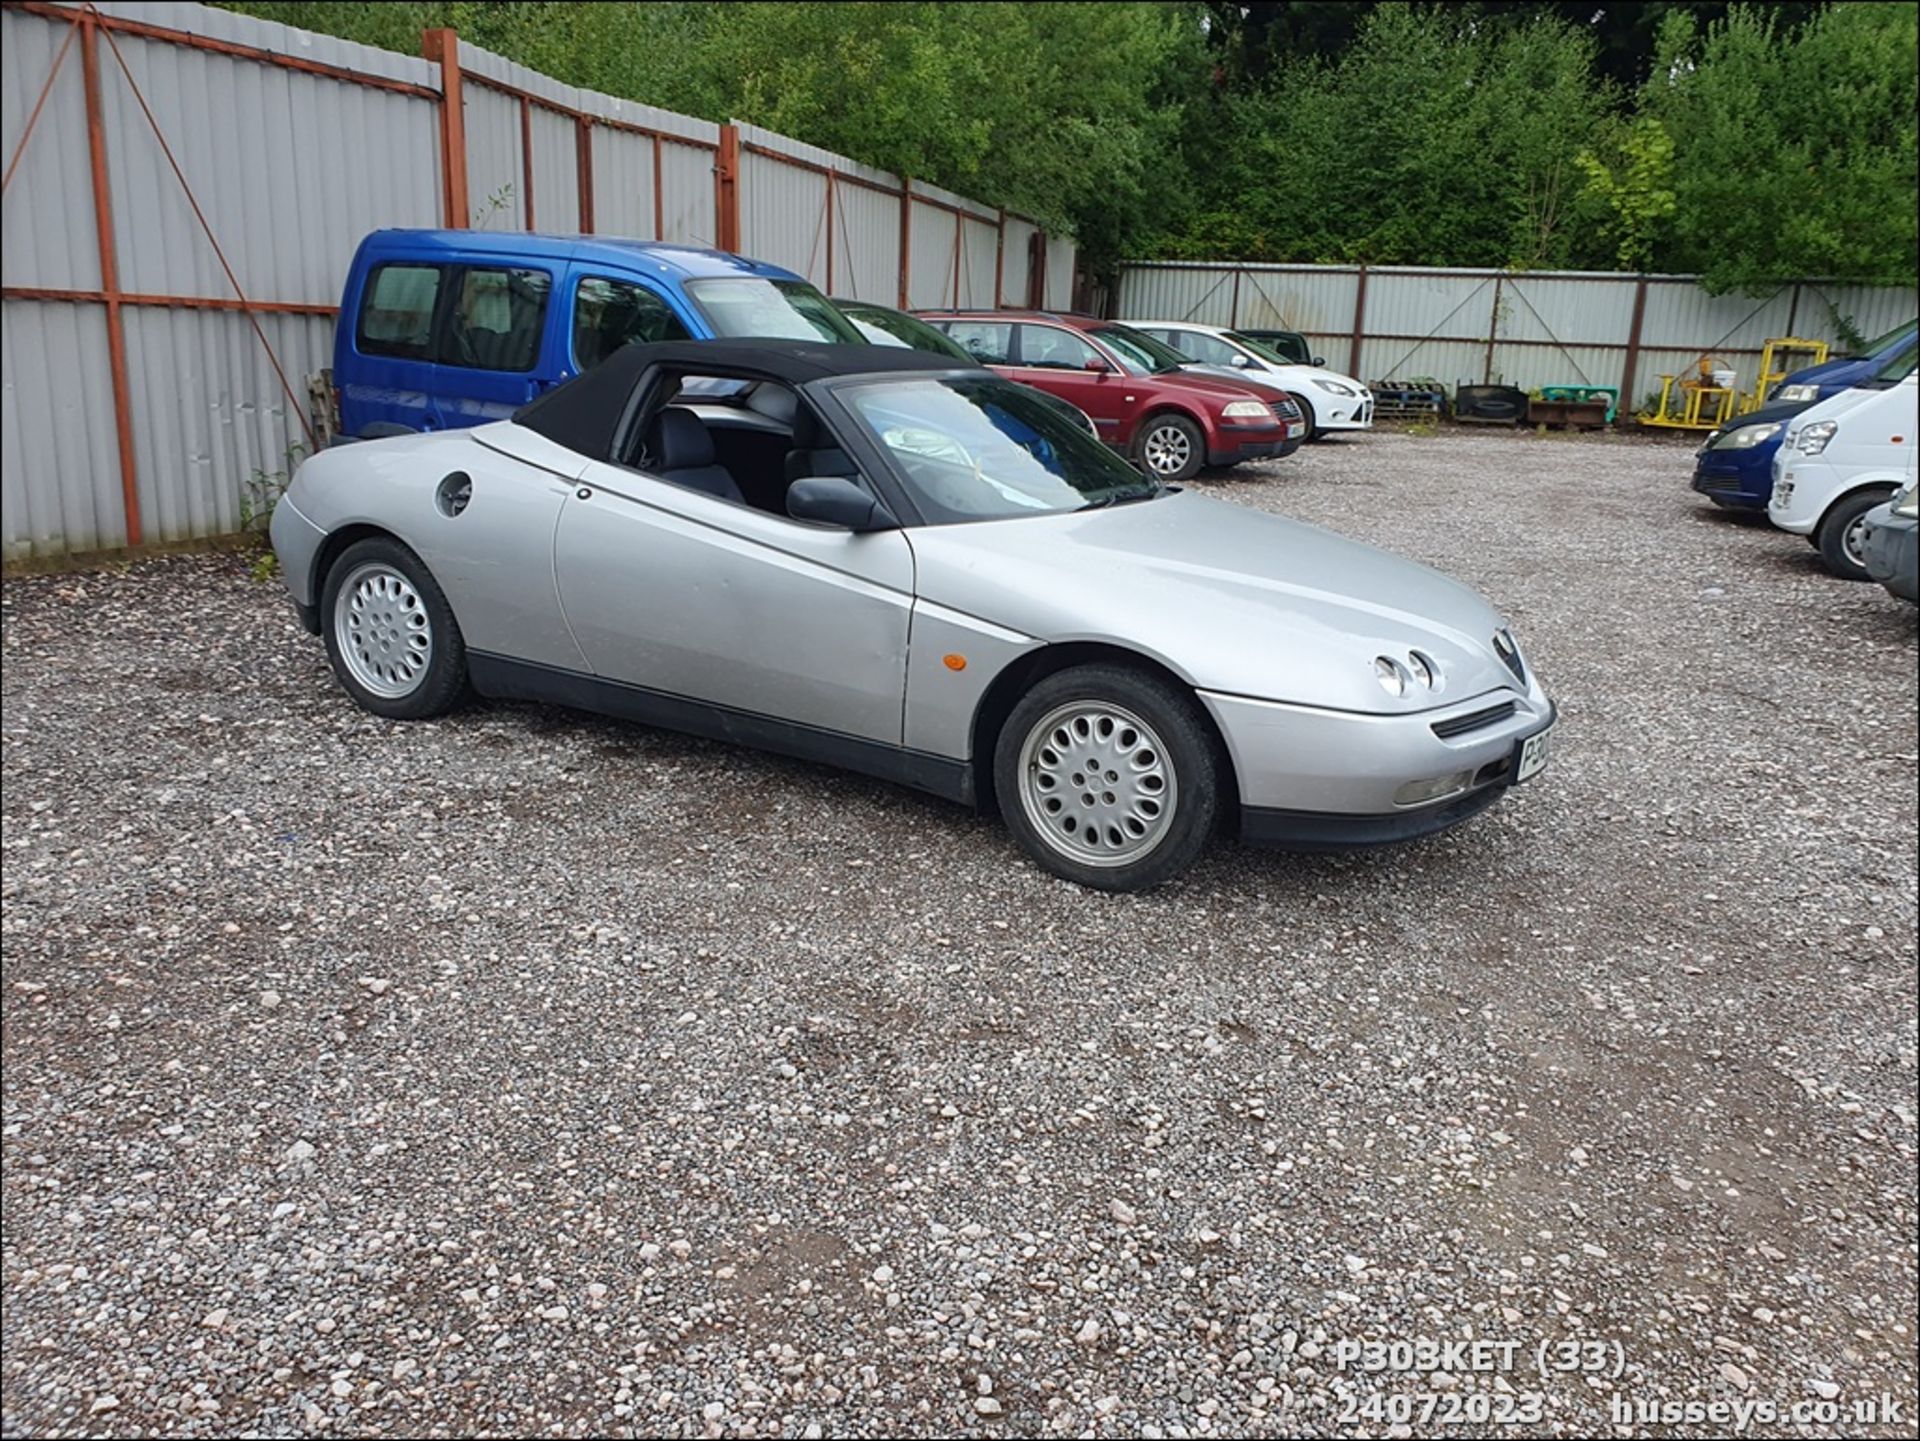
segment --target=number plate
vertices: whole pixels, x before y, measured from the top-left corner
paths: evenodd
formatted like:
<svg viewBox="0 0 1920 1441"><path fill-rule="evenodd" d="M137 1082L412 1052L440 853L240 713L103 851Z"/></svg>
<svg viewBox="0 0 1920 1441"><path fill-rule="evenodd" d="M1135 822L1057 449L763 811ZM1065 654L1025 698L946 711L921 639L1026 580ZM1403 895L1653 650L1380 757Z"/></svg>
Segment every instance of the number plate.
<svg viewBox="0 0 1920 1441"><path fill-rule="evenodd" d="M1285 432L1286 438L1290 440L1298 437L1304 430L1304 422L1290 422L1286 425Z"/></svg>
<svg viewBox="0 0 1920 1441"><path fill-rule="evenodd" d="M1551 749L1552 727L1537 733L1521 742L1517 748L1514 770L1514 784L1524 782L1539 772L1547 763Z"/></svg>

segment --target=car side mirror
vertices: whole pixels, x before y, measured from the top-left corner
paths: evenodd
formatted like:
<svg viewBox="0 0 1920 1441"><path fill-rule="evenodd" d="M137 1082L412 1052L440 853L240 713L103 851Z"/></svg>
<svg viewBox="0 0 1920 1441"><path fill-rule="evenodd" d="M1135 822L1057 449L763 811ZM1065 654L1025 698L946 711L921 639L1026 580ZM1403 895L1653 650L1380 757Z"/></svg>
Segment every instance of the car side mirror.
<svg viewBox="0 0 1920 1441"><path fill-rule="evenodd" d="M1230 359L1230 364L1235 368L1245 369L1250 367L1252 363L1249 357L1243 354L1235 352Z"/></svg>
<svg viewBox="0 0 1920 1441"><path fill-rule="evenodd" d="M1085 361L1082 367L1085 371L1103 375L1111 372L1112 366L1104 357L1092 356Z"/></svg>
<svg viewBox="0 0 1920 1441"><path fill-rule="evenodd" d="M899 522L883 502L853 480L842 477L810 477L794 481L788 487L786 499L787 513L794 519L844 528L857 533L898 528Z"/></svg>
<svg viewBox="0 0 1920 1441"><path fill-rule="evenodd" d="M1311 364L1316 367L1324 368L1327 363L1324 356L1320 356L1316 355L1311 358Z"/></svg>

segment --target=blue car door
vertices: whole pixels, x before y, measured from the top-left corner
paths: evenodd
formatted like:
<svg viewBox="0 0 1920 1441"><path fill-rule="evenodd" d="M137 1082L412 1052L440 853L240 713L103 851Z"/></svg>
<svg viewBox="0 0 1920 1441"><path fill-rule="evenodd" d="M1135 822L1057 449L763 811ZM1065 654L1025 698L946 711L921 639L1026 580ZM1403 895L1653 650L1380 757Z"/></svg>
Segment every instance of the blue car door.
<svg viewBox="0 0 1920 1441"><path fill-rule="evenodd" d="M341 422L346 433L356 437L437 429L443 424L435 388L435 324L449 287L449 267L430 261L397 258L372 264L354 299L352 315L341 317L341 335L335 361L335 381L340 387Z"/></svg>
<svg viewBox="0 0 1920 1441"><path fill-rule="evenodd" d="M505 418L560 380L554 269L540 262L477 256L455 260L439 307L431 387L439 424L449 428L474 426Z"/></svg>

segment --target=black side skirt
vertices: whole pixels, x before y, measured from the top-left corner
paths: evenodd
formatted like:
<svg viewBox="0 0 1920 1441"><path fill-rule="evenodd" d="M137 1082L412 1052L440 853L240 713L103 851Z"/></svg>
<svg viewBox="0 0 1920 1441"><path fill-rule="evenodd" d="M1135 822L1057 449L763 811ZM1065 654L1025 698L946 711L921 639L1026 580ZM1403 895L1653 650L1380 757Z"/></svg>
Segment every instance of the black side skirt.
<svg viewBox="0 0 1920 1441"><path fill-rule="evenodd" d="M1241 809L1241 839L1246 843L1299 851L1336 851L1401 843L1437 833L1476 816L1500 800L1509 788L1505 783L1495 783L1446 804L1409 812L1375 815L1349 815L1250 807Z"/></svg>
<svg viewBox="0 0 1920 1441"><path fill-rule="evenodd" d="M470 650L466 657L470 682L482 696L552 703L830 765L904 785L971 806L975 800L973 769L967 762L541 664Z"/></svg>

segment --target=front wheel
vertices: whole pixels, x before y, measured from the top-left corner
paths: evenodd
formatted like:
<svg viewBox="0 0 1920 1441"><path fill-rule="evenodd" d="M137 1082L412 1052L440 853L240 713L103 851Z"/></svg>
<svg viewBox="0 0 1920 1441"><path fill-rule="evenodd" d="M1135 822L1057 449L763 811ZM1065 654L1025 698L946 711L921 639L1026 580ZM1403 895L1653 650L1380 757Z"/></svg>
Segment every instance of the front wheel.
<svg viewBox="0 0 1920 1441"><path fill-rule="evenodd" d="M349 546L328 571L322 599L323 632L331 665L342 685L366 711L392 719L421 719L441 714L456 706L466 689L465 642L444 594L421 559L398 541L372 537Z"/></svg>
<svg viewBox="0 0 1920 1441"><path fill-rule="evenodd" d="M1866 566L1864 547L1867 514L1889 498L1891 490L1870 490L1845 497L1833 505L1822 520L1813 537L1826 568L1838 578L1865 582L1872 578Z"/></svg>
<svg viewBox="0 0 1920 1441"><path fill-rule="evenodd" d="M1144 424L1139 444L1140 462L1152 479L1167 483L1178 483L1189 479L1200 470L1205 460L1205 440L1200 428L1184 415L1165 413L1150 417Z"/></svg>
<svg viewBox="0 0 1920 1441"><path fill-rule="evenodd" d="M1218 813L1221 769L1212 737L1190 696L1157 677L1120 666L1088 664L1040 680L1017 704L997 738L994 784L1003 818L1024 851L1054 875L1105 891L1139 891L1160 884L1186 868L1206 845Z"/></svg>

